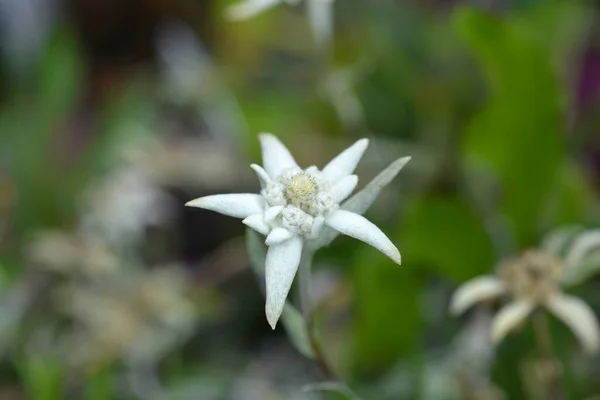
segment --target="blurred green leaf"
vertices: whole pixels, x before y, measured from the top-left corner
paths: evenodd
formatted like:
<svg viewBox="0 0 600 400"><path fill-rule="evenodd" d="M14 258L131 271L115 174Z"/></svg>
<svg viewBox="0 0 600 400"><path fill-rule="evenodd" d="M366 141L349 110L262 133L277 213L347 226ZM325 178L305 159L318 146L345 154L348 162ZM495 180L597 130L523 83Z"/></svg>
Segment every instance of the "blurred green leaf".
<svg viewBox="0 0 600 400"><path fill-rule="evenodd" d="M111 400L113 397L113 382L112 371L106 367L97 371L92 375L88 379L84 389L84 400Z"/></svg>
<svg viewBox="0 0 600 400"><path fill-rule="evenodd" d="M21 360L21 364L19 370L20 373L30 400L53 400L65 398L64 375L64 366L62 360L55 358L45 357L37 355L27 355Z"/></svg>
<svg viewBox="0 0 600 400"><path fill-rule="evenodd" d="M300 312L286 301L282 315L282 321L288 334L288 338L297 350L306 357L310 359L314 359L314 353L311 344L306 324Z"/></svg>
<svg viewBox="0 0 600 400"><path fill-rule="evenodd" d="M378 256L374 262L372 249L366 249L357 258L353 275L355 287L355 315L353 369L358 375L380 374L397 362L400 356L413 353L416 349L421 329L420 295L422 283L414 271L404 265L398 266L386 258Z"/></svg>
<svg viewBox="0 0 600 400"><path fill-rule="evenodd" d="M489 271L494 265L494 248L481 220L463 199L456 197L427 197L417 201L408 211L403 225L401 247L403 258L411 263L431 265L439 273L457 283Z"/></svg>
<svg viewBox="0 0 600 400"><path fill-rule="evenodd" d="M563 140L562 136L564 99L547 50L509 17L503 19L471 8L461 8L454 14L454 21L456 30L478 60L490 84L491 95L487 104L475 117L465 133L464 149L470 160L488 164L500 178L503 188L502 208L514 224L515 236L521 245L534 240L543 204L556 182L557 174L563 153Z"/></svg>

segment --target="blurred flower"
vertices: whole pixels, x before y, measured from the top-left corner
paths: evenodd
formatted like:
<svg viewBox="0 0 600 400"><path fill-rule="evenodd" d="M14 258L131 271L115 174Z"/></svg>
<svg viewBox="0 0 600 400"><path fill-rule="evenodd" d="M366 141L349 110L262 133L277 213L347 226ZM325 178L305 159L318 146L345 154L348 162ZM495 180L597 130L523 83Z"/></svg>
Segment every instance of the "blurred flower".
<svg viewBox="0 0 600 400"><path fill-rule="evenodd" d="M37 267L56 272L67 273L77 272L92 276L114 272L118 266L118 261L110 249L102 242L92 236L80 232L72 233L56 230L38 231L26 248L28 260Z"/></svg>
<svg viewBox="0 0 600 400"><path fill-rule="evenodd" d="M155 360L165 354L189 335L196 323L195 307L185 294L187 283L179 268L162 268L142 275L121 276L91 285L79 285L66 292L63 305L67 312L74 317L81 329L77 332L76 339L79 347L75 354L75 362L87 365L106 361L122 356L133 362Z"/></svg>
<svg viewBox="0 0 600 400"><path fill-rule="evenodd" d="M113 171L84 195L84 208L83 229L87 232L97 235L114 244L136 241L142 234L147 226L158 225L166 221L168 209L166 205L169 199L150 177L148 173L135 166L129 166Z"/></svg>
<svg viewBox="0 0 600 400"><path fill-rule="evenodd" d="M494 342L499 342L511 331L521 325L528 316L538 307L544 307L565 323L576 335L585 351L589 353L596 352L600 346L600 327L592 309L580 299L563 293L560 287L568 285L569 272L578 268L584 262L586 254L589 254L593 246L600 247L600 236L596 230L579 235L564 259L553 253L547 248L543 250L530 250L520 256L502 263L496 276L481 276L462 285L454 294L451 301L450 309L453 314L461 314L475 303L508 294L513 300L499 311L492 323L491 335Z"/></svg>
<svg viewBox="0 0 600 400"><path fill-rule="evenodd" d="M333 32L333 4L334 0L305 0L306 5L307 17L316 42L320 46L326 45L330 42ZM251 18L281 3L296 4L301 0L244 0L227 8L227 17L232 20L243 20Z"/></svg>
<svg viewBox="0 0 600 400"><path fill-rule="evenodd" d="M368 145L368 139L361 139L332 160L321 170L314 166L301 170L288 149L272 134L261 134L260 138L265 169L255 164L250 166L257 172L262 189L260 194L231 194L207 196L190 201L185 205L207 209L238 218L244 218L243 223L260 233L267 236L266 243L269 247L266 258L266 316L273 330L278 321L298 267L305 242L319 239L325 226L370 244L399 264L401 260L399 251L379 228L357 213L340 208L340 203L352 193L358 182L357 175L351 175ZM408 157L403 160L404 164L409 161Z"/></svg>

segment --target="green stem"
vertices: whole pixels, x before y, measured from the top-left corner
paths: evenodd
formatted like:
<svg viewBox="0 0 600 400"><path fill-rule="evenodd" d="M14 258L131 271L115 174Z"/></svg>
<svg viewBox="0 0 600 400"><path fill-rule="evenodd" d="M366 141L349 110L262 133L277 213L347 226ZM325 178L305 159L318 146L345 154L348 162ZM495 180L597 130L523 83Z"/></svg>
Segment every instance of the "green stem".
<svg viewBox="0 0 600 400"><path fill-rule="evenodd" d="M312 262L314 253L310 251L305 251L302 255L299 267L299 289L300 307L301 311L309 338L309 342L314 355L314 360L324 376L326 380L337 381L341 381L337 374L331 365L327 360L320 341L316 333L314 322L311 293L312 271Z"/></svg>
<svg viewBox="0 0 600 400"><path fill-rule="evenodd" d="M555 400L562 400L566 398L565 393L564 384L562 380L563 376L560 363L555 354L553 348L551 335L547 313L541 310L534 315L533 320L534 332L540 358L540 366L544 367L540 375L540 380L543 390L546 394L544 399Z"/></svg>

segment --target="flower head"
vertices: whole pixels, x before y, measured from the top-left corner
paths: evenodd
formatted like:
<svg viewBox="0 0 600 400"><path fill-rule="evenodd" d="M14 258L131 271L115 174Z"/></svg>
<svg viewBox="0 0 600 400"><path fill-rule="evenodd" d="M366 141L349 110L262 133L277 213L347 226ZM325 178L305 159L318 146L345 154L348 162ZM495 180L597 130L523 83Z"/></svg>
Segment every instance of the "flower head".
<svg viewBox="0 0 600 400"><path fill-rule="evenodd" d="M452 314L460 314L477 302L492 299L506 294L513 300L501 309L493 320L491 333L494 341L499 342L511 331L519 326L536 308L543 307L560 319L575 333L585 350L590 353L600 349L600 329L596 317L590 307L580 299L563 293L561 288L568 285L572 272L578 269L585 259L582 249L589 253L591 249L589 243L590 233L584 233L575 242L565 257L560 257L554 246L545 246L540 250L530 250L515 258L507 260L500 264L496 275L487 275L476 278L462 285L453 295L450 308ZM600 247L600 238L596 238L595 246Z"/></svg>
<svg viewBox="0 0 600 400"><path fill-rule="evenodd" d="M266 315L270 325L274 328L280 316L299 264L303 249L308 244L327 242L333 230L366 242L379 250L397 263L401 262L400 252L379 228L356 212L352 212L340 205L352 192L359 181L353 172L368 145L368 139L361 139L333 159L321 170L314 166L302 170L297 164L288 149L272 134L260 134L263 157L263 167L254 164L250 165L256 172L261 185L260 194L229 194L208 196L190 201L186 205L207 209L243 219L244 224L266 236L266 243L269 247L266 258ZM387 174L395 174L409 159L405 158ZM358 203L362 205L373 201L371 193L378 191L378 187Z"/></svg>

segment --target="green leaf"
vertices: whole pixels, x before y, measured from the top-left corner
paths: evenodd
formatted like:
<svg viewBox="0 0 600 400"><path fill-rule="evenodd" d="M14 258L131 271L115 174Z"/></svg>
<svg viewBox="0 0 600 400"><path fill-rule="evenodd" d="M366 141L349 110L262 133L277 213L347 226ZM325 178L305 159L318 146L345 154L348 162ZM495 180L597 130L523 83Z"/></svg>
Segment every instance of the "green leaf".
<svg viewBox="0 0 600 400"><path fill-rule="evenodd" d="M288 302L286 302L281 318L288 335L288 337L295 348L306 357L313 360L315 356L310 341L310 339L306 324L300 312Z"/></svg>
<svg viewBox="0 0 600 400"><path fill-rule="evenodd" d="M46 358L42 356L28 355L23 358L19 371L29 397L26 398L33 400L53 400L65 398L64 377L64 366L62 360L55 358Z"/></svg>
<svg viewBox="0 0 600 400"><path fill-rule="evenodd" d="M266 250L260 235L252 229L246 229L246 246L250 261L251 266L255 274L259 276L264 276L265 261L266 255Z"/></svg>
<svg viewBox="0 0 600 400"><path fill-rule="evenodd" d="M109 400L113 398L113 378L110 369L105 367L95 372L94 374L90 376L85 387L84 400Z"/></svg>
<svg viewBox="0 0 600 400"><path fill-rule="evenodd" d="M395 364L401 356L413 354L416 349L421 328L420 298L422 283L416 272L405 265L399 266L387 259L379 256L374 261L372 249L365 248L357 259L354 269L353 280L355 287L355 309L352 365L354 373L360 376L379 375Z"/></svg>
<svg viewBox="0 0 600 400"><path fill-rule="evenodd" d="M494 250L490 239L480 218L476 215L465 201L457 197L426 197L416 202L408 211L403 226L402 237L400 241L403 258L412 264L423 264L433 267L439 273L456 282L460 282L491 270L494 263Z"/></svg>
<svg viewBox="0 0 600 400"><path fill-rule="evenodd" d="M490 86L490 97L487 103L474 118L466 130L464 138L464 150L472 164L484 164L497 174L503 186L502 209L514 225L515 236L519 244L526 244L534 241L544 202L555 184L558 170L563 154L562 134L564 97L547 50L531 35L508 17L502 19L471 8L462 8L454 14L455 29L479 62Z"/></svg>
<svg viewBox="0 0 600 400"><path fill-rule="evenodd" d="M329 392L336 393L340 395L345 399L350 400L361 400L347 385L342 382L319 382L321 383L310 384L303 387L303 391L308 392Z"/></svg>

